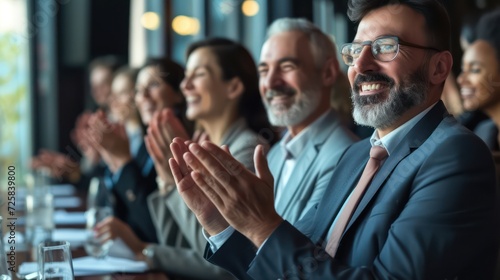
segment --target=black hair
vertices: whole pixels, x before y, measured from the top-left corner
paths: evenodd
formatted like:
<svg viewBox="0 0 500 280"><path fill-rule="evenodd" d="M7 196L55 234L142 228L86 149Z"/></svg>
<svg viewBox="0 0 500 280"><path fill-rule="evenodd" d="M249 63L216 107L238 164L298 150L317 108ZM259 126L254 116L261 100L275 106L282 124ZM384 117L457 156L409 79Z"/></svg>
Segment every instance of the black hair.
<svg viewBox="0 0 500 280"><path fill-rule="evenodd" d="M482 13L478 12L470 12L463 16L462 21L460 32L460 36L464 38L469 44L475 41L477 36L476 27Z"/></svg>
<svg viewBox="0 0 500 280"><path fill-rule="evenodd" d="M259 93L259 79L256 65L249 51L241 44L225 38L211 38L198 41L189 46L186 53L186 57L193 53L197 48L208 47L214 55L219 66L222 72L222 80L227 81L235 77L239 78L244 86L244 90L241 96L238 106L239 113L245 118L249 127L258 134L269 134L271 126L268 121L266 112ZM262 136L269 138L265 135Z"/></svg>
<svg viewBox="0 0 500 280"><path fill-rule="evenodd" d="M451 29L449 16L444 6L438 0L349 0L348 5L348 17L354 22L358 22L371 11L389 5L404 5L410 8L416 12L424 16L426 24L426 32L431 46L443 51L451 49Z"/></svg>
<svg viewBox="0 0 500 280"><path fill-rule="evenodd" d="M180 85L184 77L184 71L183 67L169 58L164 57L162 58L148 58L145 63L140 69L141 70L150 66L157 67L160 73L161 73L160 77L163 81L171 86L176 92L180 94Z"/></svg>
<svg viewBox="0 0 500 280"><path fill-rule="evenodd" d="M480 19L476 27L477 40L483 40L489 43L495 49L497 60L500 64L500 8L488 13L483 15Z"/></svg>
<svg viewBox="0 0 500 280"><path fill-rule="evenodd" d="M139 72L148 67L157 67L160 74L160 78L172 88L175 92L175 93L182 97L181 102L174 105L173 109L176 116L183 124L187 132L191 136L194 130L194 123L188 120L185 115L186 110L187 106L186 101L180 90L180 85L184 77L184 70L182 66L170 59L165 57L160 58L148 58L145 63L140 69Z"/></svg>

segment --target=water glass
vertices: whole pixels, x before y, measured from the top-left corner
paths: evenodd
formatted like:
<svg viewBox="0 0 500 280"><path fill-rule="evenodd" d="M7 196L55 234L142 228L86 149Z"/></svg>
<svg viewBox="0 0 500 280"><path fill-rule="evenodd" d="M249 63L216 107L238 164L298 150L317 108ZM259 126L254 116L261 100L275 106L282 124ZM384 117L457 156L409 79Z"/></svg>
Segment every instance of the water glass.
<svg viewBox="0 0 500 280"><path fill-rule="evenodd" d="M32 249L32 256L36 258L36 247L40 242L52 240L52 234L54 227L54 222L53 217L54 213L53 196L47 189L36 189L27 194L26 199L26 235L27 243Z"/></svg>
<svg viewBox="0 0 500 280"><path fill-rule="evenodd" d="M87 206L89 209L91 208L108 206L112 206L113 202L112 196L105 183L105 179L102 177L93 177L90 182L87 197Z"/></svg>
<svg viewBox="0 0 500 280"><path fill-rule="evenodd" d="M113 208L105 206L107 207L94 207L87 210L86 215L86 233L87 235L85 245L85 249L88 255L98 258L103 258L108 255L109 250L113 243L113 240L104 241L105 236L103 237L96 237L94 230L95 226L104 219L113 215Z"/></svg>
<svg viewBox="0 0 500 280"><path fill-rule="evenodd" d="M49 279L70 280L74 280L74 274L72 262L72 259L69 242L65 241L47 241L39 244L38 247L38 254L37 258L38 262L38 279L41 280Z"/></svg>

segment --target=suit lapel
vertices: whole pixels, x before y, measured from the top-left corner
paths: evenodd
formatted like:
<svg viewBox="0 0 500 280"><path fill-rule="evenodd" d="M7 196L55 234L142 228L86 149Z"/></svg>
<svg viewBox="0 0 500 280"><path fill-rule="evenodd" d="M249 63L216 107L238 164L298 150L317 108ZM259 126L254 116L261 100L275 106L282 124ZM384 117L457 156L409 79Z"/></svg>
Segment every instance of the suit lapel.
<svg viewBox="0 0 500 280"><path fill-rule="evenodd" d="M362 212L373 198L387 178L388 178L395 168L400 162L402 160L421 145L432 133L443 119L448 114L442 102L440 101L416 124L404 138L402 142L399 143L375 176L372 182L366 191L348 224L344 233L345 234L350 227L356 220L360 216Z"/></svg>
<svg viewBox="0 0 500 280"><path fill-rule="evenodd" d="M292 199L300 190L300 184L305 175L314 161L314 159L317 155L317 149L310 142L298 158L286 185L281 191L283 192L281 195L279 202L278 200L277 210L281 215L285 215L285 211L291 207L293 207L293 203L289 203Z"/></svg>
<svg viewBox="0 0 500 280"><path fill-rule="evenodd" d="M284 161L285 157L280 141L280 143L275 144L277 145L272 149L274 149L269 155L269 166L271 173L275 179L274 184L274 194L276 195L277 188L279 180L280 180L283 167L285 160Z"/></svg>
<svg viewBox="0 0 500 280"><path fill-rule="evenodd" d="M314 135L299 156L296 161L295 167L293 169L287 184L284 188L277 206L277 211L284 216L287 210L294 207L293 201L300 199L301 195L304 190L301 186L302 186L305 176L309 171L315 160L321 147L329 136L330 136L339 125L337 118L333 114L332 110L327 117L327 121L322 121L322 126L315 129L315 131L308 131L305 133L313 133Z"/></svg>

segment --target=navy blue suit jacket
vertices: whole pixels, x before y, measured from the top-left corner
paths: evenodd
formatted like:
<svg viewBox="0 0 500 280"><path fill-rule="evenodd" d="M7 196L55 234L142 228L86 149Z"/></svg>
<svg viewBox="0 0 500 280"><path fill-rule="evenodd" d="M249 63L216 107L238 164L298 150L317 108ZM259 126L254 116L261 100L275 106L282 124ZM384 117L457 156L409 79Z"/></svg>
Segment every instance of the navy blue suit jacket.
<svg viewBox="0 0 500 280"><path fill-rule="evenodd" d="M133 160L124 165L119 176L113 186L112 191L116 198L114 207L116 216L128 224L139 238L145 242L158 242L156 234L156 230L151 217L147 203L147 197L157 189L156 176L156 171L153 164L145 171L146 163L151 160L144 142L139 149L137 154Z"/></svg>
<svg viewBox="0 0 500 280"><path fill-rule="evenodd" d="M285 221L270 236L256 257L256 248L242 235L237 232L214 254L208 249L206 256L208 260L229 270L239 278L268 279L477 279L492 279L498 250L497 195L493 162L489 151L482 141L448 115L443 105L440 101L414 127L390 155L372 181L343 234L336 257L332 258L324 252L328 232L336 215L355 186L368 159L370 144L368 139L352 145L344 154L333 174L330 184L318 206L312 210L294 227Z"/></svg>

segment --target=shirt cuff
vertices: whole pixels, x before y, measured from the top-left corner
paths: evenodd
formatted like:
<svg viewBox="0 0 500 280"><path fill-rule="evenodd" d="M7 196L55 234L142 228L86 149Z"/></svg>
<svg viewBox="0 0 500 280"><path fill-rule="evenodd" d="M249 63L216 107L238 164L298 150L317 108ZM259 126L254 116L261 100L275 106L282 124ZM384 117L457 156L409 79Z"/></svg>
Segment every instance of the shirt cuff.
<svg viewBox="0 0 500 280"><path fill-rule="evenodd" d="M204 237L210 245L210 249L215 253L219 248L223 246L223 245L230 237L234 232L236 230L231 226L229 226L221 232L213 236L208 236L208 234L203 228L202 232Z"/></svg>

